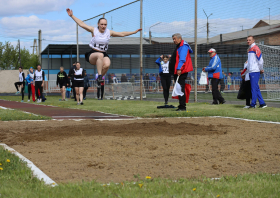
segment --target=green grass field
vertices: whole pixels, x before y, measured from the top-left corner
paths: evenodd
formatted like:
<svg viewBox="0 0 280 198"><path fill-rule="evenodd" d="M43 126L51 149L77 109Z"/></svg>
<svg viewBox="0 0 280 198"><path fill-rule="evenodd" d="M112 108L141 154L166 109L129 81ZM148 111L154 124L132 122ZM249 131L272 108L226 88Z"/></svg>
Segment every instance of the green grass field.
<svg viewBox="0 0 280 198"><path fill-rule="evenodd" d="M255 120L273 121L278 122L280 121L280 108L274 108L270 107L263 109L243 109L243 105L226 104L222 105L210 105L207 103L191 103L187 104L187 112L176 112L175 109L159 109L155 108L159 105L162 105L162 102L146 101L133 100L125 101L106 100L88 99L84 101L84 105L78 105L72 100L67 101L63 102L59 101L60 96L48 96L46 102L39 104L44 105L51 105L60 107L65 108L75 108L116 114L147 118L174 117L192 117L215 116L221 116L239 118L243 118ZM1 99L16 101L20 100L18 96L6 96ZM178 104L177 102L173 102L172 105L177 106ZM27 115L25 119L29 119Z"/></svg>
<svg viewBox="0 0 280 198"><path fill-rule="evenodd" d="M46 116L40 116L42 115L37 116L33 114L28 114L18 110L0 109L0 121L4 121L21 120L41 120L52 119Z"/></svg>
<svg viewBox="0 0 280 198"><path fill-rule="evenodd" d="M259 197L280 197L280 190L279 186L280 182L280 175L273 175L264 173L239 175L228 177L223 177L219 180L213 180L204 177L193 179L182 179L178 178L175 182L168 179L152 178L146 179L146 176L136 176L139 180L134 184L133 182L125 181L121 182L120 184L110 183L110 185L98 183L94 181L90 182L70 183L60 184L55 187L51 187L44 184L43 182L32 176L32 172L19 158L0 147L0 197L20 197L24 198L35 197L47 198L78 197L120 197L124 198L139 197L167 197L234 197L238 198Z"/></svg>

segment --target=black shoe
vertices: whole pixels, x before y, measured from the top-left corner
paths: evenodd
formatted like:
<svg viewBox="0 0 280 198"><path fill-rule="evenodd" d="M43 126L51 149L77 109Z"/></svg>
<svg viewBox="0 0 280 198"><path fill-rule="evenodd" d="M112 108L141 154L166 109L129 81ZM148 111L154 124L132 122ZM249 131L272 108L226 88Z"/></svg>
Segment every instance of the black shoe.
<svg viewBox="0 0 280 198"><path fill-rule="evenodd" d="M179 109L179 108L175 111L186 111L186 109Z"/></svg>
<svg viewBox="0 0 280 198"><path fill-rule="evenodd" d="M218 103L212 102L211 105L218 105Z"/></svg>
<svg viewBox="0 0 280 198"><path fill-rule="evenodd" d="M97 80L98 80L99 83L101 83L105 81L103 80L101 75L99 75Z"/></svg>
<svg viewBox="0 0 280 198"><path fill-rule="evenodd" d="M261 105L260 104L259 108L266 108L268 106L265 104Z"/></svg>
<svg viewBox="0 0 280 198"><path fill-rule="evenodd" d="M82 105L85 103L81 102L79 103Z"/></svg>
<svg viewBox="0 0 280 198"><path fill-rule="evenodd" d="M220 102L220 104L222 104L226 103L225 99L224 101Z"/></svg>

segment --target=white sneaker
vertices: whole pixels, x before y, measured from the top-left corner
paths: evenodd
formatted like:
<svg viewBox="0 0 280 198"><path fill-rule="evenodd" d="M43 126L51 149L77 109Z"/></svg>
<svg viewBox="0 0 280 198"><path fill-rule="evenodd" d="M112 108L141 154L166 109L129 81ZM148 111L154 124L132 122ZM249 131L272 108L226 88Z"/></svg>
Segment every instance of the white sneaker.
<svg viewBox="0 0 280 198"><path fill-rule="evenodd" d="M30 100L26 101L29 102L30 102Z"/></svg>
<svg viewBox="0 0 280 198"><path fill-rule="evenodd" d="M39 98L37 101L37 103L40 103L41 102Z"/></svg>
<svg viewBox="0 0 280 198"><path fill-rule="evenodd" d="M244 108L245 109L249 109L251 107L246 105Z"/></svg>

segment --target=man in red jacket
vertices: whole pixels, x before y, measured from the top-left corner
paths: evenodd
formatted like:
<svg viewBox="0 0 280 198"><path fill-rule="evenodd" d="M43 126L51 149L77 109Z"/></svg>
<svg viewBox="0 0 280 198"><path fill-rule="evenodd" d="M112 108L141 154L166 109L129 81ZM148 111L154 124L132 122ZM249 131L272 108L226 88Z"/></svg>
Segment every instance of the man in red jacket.
<svg viewBox="0 0 280 198"><path fill-rule="evenodd" d="M179 105L177 110L175 111L186 111L186 103L185 82L186 78L187 80L188 72L189 72L193 71L193 67L190 54L193 53L193 52L190 46L186 41L182 40L182 38L181 34L177 33L173 35L172 34L172 38L175 45L176 43L176 48L171 58L169 66L169 70L172 75L173 72L174 76L174 77L175 82L179 76L179 78L178 82L181 86L181 89L184 94L183 96L179 96Z"/></svg>

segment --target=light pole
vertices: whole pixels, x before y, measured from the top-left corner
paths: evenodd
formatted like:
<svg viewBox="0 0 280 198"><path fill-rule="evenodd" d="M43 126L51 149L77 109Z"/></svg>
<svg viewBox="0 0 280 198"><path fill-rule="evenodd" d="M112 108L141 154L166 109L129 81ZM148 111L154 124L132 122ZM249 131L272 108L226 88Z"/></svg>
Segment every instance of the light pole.
<svg viewBox="0 0 280 198"><path fill-rule="evenodd" d="M209 27L208 18L213 14L211 13L208 17L205 11L204 10L203 8L203 10L204 12L207 18L207 44L209 44Z"/></svg>
<svg viewBox="0 0 280 198"><path fill-rule="evenodd" d="M151 45L151 28L163 22L159 22L155 24L151 26L150 25L149 32L149 42Z"/></svg>

